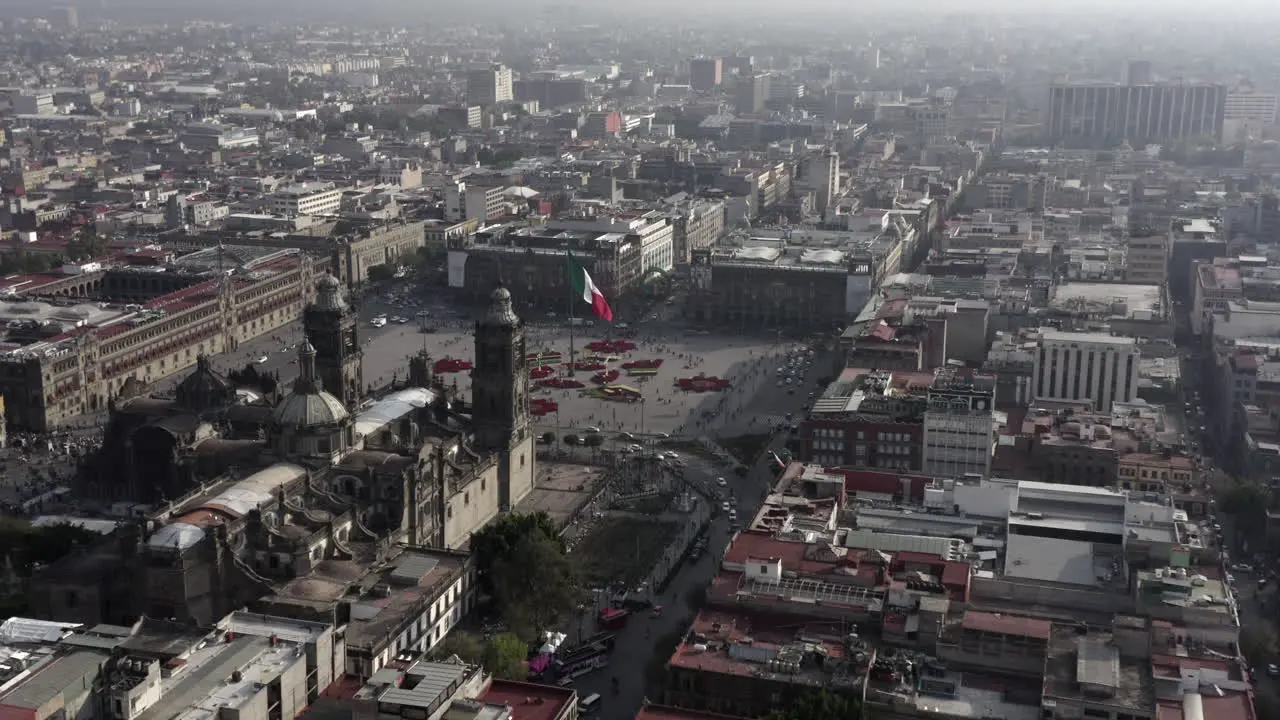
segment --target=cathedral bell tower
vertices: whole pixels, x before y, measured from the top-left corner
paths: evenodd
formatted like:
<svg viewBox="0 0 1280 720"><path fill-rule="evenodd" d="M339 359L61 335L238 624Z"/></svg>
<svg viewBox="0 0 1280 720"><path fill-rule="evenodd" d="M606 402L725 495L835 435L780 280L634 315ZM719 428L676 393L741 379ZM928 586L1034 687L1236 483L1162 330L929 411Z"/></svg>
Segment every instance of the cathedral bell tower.
<svg viewBox="0 0 1280 720"><path fill-rule="evenodd" d="M492 292L490 307L484 319L475 325L475 363L472 375L472 412L477 450L497 454L499 459L500 506L508 510L525 497L532 488L534 458L529 404L530 388L524 324L514 312L510 293L503 287Z"/></svg>
<svg viewBox="0 0 1280 720"><path fill-rule="evenodd" d="M364 395L364 386L362 374L362 353L358 331L358 312L345 301L340 280L327 273L317 283L317 298L304 310L304 333L315 348L315 373L324 390L336 397L349 409L356 408Z"/></svg>

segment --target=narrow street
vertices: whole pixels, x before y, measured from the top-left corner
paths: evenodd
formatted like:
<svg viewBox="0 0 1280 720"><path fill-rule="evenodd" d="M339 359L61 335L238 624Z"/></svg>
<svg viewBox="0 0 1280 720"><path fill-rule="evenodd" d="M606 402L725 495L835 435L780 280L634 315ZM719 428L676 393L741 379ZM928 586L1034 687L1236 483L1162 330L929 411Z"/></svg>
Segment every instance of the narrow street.
<svg viewBox="0 0 1280 720"><path fill-rule="evenodd" d="M719 561L733 534L727 515L721 514L711 521L707 550L695 563L685 562L677 571L662 596L663 613L658 618L645 611L636 613L625 628L617 632L615 649L611 652L609 666L579 678L573 685L581 699L597 692L601 695L600 720L630 720L645 700L647 670L659 644L670 634L688 627L696 611L688 602L692 589L707 586L718 569ZM772 461L766 451L744 479L728 472L724 474L736 494L739 521L746 524L757 510L764 490L771 486L774 475ZM786 433L781 433L772 437L768 450L779 451L785 443ZM614 694L611 682L615 676L618 680L618 693ZM649 697L650 702L661 702L661 697ZM591 634L589 621L584 633Z"/></svg>

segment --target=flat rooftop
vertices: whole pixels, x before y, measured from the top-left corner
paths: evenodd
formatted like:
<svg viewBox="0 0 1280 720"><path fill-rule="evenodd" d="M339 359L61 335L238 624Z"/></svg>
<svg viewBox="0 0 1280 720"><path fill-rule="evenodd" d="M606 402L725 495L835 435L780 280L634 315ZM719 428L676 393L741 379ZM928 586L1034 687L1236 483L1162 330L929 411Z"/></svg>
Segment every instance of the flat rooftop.
<svg viewBox="0 0 1280 720"><path fill-rule="evenodd" d="M228 680L235 671L248 666L265 653L272 650L268 638L246 636L233 639L229 642L212 642L191 652L185 659L186 663L170 676L162 681L159 701L140 714L135 720L170 720L206 704L210 695L224 688L239 684L228 684Z"/></svg>
<svg viewBox="0 0 1280 720"><path fill-rule="evenodd" d="M1154 711L1154 683L1149 660L1123 657L1112 642L1113 638L1111 632L1092 632L1081 636L1073 626L1054 626L1050 641L1044 681L1044 695L1045 699L1088 700L1148 714Z"/></svg>
<svg viewBox="0 0 1280 720"><path fill-rule="evenodd" d="M227 677L205 675L205 680L211 680L214 684L203 697L195 701L189 709L177 716L174 720L208 720L219 717L221 708L238 709L244 707L270 683L277 678L292 664L306 661L301 658L296 645L289 644L266 647L242 667L231 669L240 671L239 679L234 675Z"/></svg>
<svg viewBox="0 0 1280 720"><path fill-rule="evenodd" d="M1111 283L1068 282L1059 286L1049 305L1055 310L1111 316L1120 316L1132 319L1161 319L1166 315L1161 302L1161 287L1157 285L1146 285Z"/></svg>
<svg viewBox="0 0 1280 720"><path fill-rule="evenodd" d="M126 314L123 310L113 310L97 303L87 302L70 305L55 305L41 301L0 300L0 322L9 325L26 322L61 324L65 329L87 325L100 326L122 317Z"/></svg>
<svg viewBox="0 0 1280 720"><path fill-rule="evenodd" d="M436 553L428 554L409 550L395 559L393 568L384 575L385 579L392 587L388 598L367 598L352 604L352 615L347 631L348 648L374 649L378 643L389 639L406 623L414 619L462 573L467 562L465 557Z"/></svg>
<svg viewBox="0 0 1280 720"><path fill-rule="evenodd" d="M301 644L314 644L328 628L328 624L311 622L276 616L237 611L226 617L219 625L221 630L231 632L238 636L245 635L260 637L274 637L286 642Z"/></svg>

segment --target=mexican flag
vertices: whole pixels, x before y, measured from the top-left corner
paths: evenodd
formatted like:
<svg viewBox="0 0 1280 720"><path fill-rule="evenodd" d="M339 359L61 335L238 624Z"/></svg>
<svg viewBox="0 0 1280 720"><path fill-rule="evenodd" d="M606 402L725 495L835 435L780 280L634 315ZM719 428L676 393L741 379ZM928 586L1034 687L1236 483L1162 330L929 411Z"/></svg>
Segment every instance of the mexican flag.
<svg viewBox="0 0 1280 720"><path fill-rule="evenodd" d="M568 258L570 282L575 296L590 304L596 316L606 321L613 321L613 312L605 298L595 285L586 269L570 254Z"/></svg>

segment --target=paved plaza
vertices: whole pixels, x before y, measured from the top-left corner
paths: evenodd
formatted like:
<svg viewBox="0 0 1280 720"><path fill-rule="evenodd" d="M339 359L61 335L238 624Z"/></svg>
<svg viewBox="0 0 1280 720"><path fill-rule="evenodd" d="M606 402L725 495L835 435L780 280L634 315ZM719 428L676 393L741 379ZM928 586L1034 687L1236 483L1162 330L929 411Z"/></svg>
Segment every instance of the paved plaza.
<svg viewBox="0 0 1280 720"><path fill-rule="evenodd" d="M560 410L534 419L538 432L582 433L592 426L611 433L698 435L731 435L758 432L787 421L786 414L799 411L821 376L832 374L827 359L819 358L791 385L780 385L774 371L797 346L771 338L699 333L672 323L659 323L635 328L637 349L618 355L608 366L622 373L614 384L636 388L645 401L631 403L599 399L576 389L534 387L534 397L555 401ZM365 383L377 387L407 375L409 359L425 349L435 361L450 358L474 362L474 312L455 310L439 299L425 304L432 333L421 332L413 309L389 308L372 301L361 306L361 328ZM296 349L303 336L300 322L243 345L234 353L213 357L214 368L224 372L253 363L260 371L277 373L285 387L297 376ZM557 351L569 359L570 331L564 324L546 325L535 320L528 327L529 352ZM731 382L728 390L702 393L682 391L674 385L678 378L700 375L720 377ZM592 354L585 346L596 339L620 339L609 334L610 325L575 330L573 342L579 361ZM625 361L662 359L656 375L632 378L620 367ZM467 372L447 373L441 378L469 398L470 384ZM369 321L378 314L410 316L410 322L374 328ZM187 373L183 372L156 384L156 391L171 391ZM594 372L578 371L574 376L591 388ZM86 419L91 426L99 419ZM557 364L557 375L565 369Z"/></svg>

